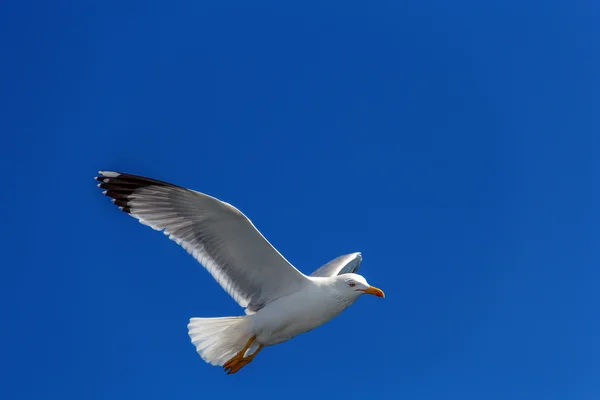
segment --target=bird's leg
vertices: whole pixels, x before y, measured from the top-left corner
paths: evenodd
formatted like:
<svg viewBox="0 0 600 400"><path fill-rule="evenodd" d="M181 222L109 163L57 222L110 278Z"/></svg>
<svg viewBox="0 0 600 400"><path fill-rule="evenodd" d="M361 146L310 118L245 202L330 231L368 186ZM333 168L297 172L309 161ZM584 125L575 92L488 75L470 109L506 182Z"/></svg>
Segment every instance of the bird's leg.
<svg viewBox="0 0 600 400"><path fill-rule="evenodd" d="M263 349L264 345L261 344L254 353L247 357L245 357L240 360L234 365L229 368L228 374L233 374L237 372L242 368L252 362L256 355Z"/></svg>
<svg viewBox="0 0 600 400"><path fill-rule="evenodd" d="M229 368L229 370L236 364L244 359L244 355L256 339L256 336L252 336L249 340L242 350L241 350L232 358L224 364L224 368L226 372Z"/></svg>

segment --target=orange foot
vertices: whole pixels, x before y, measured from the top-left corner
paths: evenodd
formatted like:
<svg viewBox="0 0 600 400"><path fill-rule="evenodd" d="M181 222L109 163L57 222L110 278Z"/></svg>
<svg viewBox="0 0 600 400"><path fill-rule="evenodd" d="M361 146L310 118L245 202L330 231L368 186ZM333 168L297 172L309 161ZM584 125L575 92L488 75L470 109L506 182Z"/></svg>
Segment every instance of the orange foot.
<svg viewBox="0 0 600 400"><path fill-rule="evenodd" d="M242 368L250 363L254 358L262 349L265 345L260 345L256 351L251 355L247 357L243 356L253 343L256 337L255 337L250 338L248 342L240 352L239 352L232 358L224 364L224 369L227 374L234 374Z"/></svg>

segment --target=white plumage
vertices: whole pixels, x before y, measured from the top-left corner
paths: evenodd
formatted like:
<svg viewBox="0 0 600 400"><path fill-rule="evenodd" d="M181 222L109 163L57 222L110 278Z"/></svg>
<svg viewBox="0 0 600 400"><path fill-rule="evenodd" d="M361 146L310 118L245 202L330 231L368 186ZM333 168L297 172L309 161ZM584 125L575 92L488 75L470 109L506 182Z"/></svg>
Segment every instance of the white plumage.
<svg viewBox="0 0 600 400"><path fill-rule="evenodd" d="M188 251L245 310L247 316L216 318L192 318L188 326L190 338L201 358L212 365L224 366L227 373L234 373L250 362L263 347L278 344L317 327L338 315L364 293L373 294L383 298L383 291L369 285L363 277L356 274L362 260L359 252L338 257L307 276L296 269L264 238L247 217L234 207L211 196L168 183L135 175L101 171L97 178L99 185L118 207L144 224L161 231Z"/></svg>

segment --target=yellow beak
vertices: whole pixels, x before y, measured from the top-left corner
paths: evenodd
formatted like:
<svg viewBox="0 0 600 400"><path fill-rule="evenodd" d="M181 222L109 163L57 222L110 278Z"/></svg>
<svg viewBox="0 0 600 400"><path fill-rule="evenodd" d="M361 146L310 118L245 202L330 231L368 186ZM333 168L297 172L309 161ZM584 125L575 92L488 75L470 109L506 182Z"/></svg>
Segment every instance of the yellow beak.
<svg viewBox="0 0 600 400"><path fill-rule="evenodd" d="M369 288L362 290L364 293L374 295L378 297L385 298L385 295L383 291L378 288L371 286Z"/></svg>

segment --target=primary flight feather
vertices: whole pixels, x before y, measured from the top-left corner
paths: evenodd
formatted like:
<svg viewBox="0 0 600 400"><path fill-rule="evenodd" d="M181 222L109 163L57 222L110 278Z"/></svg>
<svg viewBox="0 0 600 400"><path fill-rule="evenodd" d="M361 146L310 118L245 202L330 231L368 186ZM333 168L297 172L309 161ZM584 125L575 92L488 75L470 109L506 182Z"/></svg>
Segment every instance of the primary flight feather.
<svg viewBox="0 0 600 400"><path fill-rule="evenodd" d="M165 182L140 176L115 172L101 171L96 178L105 195L111 198L114 204L140 222L164 233L184 248L200 263L246 312L245 316L214 318L192 318L188 325L189 336L203 360L213 365L223 366L228 374L235 373L251 362L264 347L281 343L321 325L338 315L364 293L384 297L382 290L369 285L364 277L357 274L362 258L359 252L338 257L307 276L296 269L267 241L246 216L233 206L208 195Z"/></svg>

